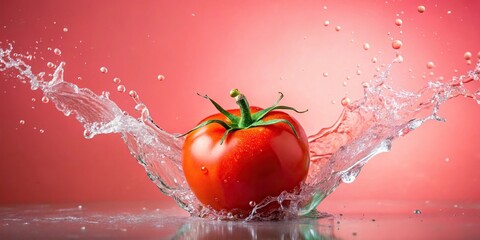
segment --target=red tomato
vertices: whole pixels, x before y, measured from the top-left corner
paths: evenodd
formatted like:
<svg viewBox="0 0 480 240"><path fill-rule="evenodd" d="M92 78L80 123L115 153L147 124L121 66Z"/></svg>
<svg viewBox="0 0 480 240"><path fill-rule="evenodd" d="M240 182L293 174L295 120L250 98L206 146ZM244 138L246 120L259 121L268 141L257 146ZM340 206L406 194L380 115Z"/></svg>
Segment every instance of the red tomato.
<svg viewBox="0 0 480 240"><path fill-rule="evenodd" d="M278 111L270 111L260 120L264 122L271 120L280 119L288 121L291 125L284 122L280 122L273 124L233 130L226 135L227 129L220 124L213 123L202 126L190 132L185 139L182 152L183 169L186 179L194 194L204 205L209 206L216 210L229 210L237 209L241 211L251 211L253 202L258 203L268 196L277 196L283 191L291 191L302 183L307 176L309 165L309 154L307 137L303 129L297 121L286 113ZM230 124L230 119L219 113L205 118L202 122L214 119ZM241 111L238 109L226 111L236 116L241 116ZM249 107L251 115L263 109L256 107Z"/></svg>

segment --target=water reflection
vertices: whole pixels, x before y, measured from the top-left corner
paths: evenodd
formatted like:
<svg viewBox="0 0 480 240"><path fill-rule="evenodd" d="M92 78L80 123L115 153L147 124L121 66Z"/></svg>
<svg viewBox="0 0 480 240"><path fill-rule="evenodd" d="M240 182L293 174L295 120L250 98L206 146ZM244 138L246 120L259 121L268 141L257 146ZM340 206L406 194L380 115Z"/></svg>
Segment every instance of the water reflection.
<svg viewBox="0 0 480 240"><path fill-rule="evenodd" d="M319 218L304 218L296 220L287 221L265 222L249 222L227 221L208 221L204 219L198 219L184 223L178 230L176 234L172 239L180 240L185 239L227 239L229 240L240 239L320 239L325 240L338 239L334 237L334 219L330 216Z"/></svg>

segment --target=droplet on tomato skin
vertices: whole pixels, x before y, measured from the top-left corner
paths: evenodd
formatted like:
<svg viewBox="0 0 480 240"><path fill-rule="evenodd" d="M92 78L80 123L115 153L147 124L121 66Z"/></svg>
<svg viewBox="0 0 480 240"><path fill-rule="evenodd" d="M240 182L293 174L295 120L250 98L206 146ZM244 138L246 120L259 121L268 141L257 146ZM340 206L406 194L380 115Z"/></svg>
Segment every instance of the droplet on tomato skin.
<svg viewBox="0 0 480 240"><path fill-rule="evenodd" d="M417 7L417 11L420 13L424 13L426 9L425 6L421 5Z"/></svg>
<svg viewBox="0 0 480 240"><path fill-rule="evenodd" d="M165 80L165 76L161 74L160 73L157 77L158 82L159 81L161 81Z"/></svg>
<svg viewBox="0 0 480 240"><path fill-rule="evenodd" d="M412 212L415 214L420 214L423 212L421 210L417 209Z"/></svg>
<svg viewBox="0 0 480 240"><path fill-rule="evenodd" d="M392 48L396 49L400 49L401 48L403 44L402 41L398 40L394 40L392 43Z"/></svg>
<svg viewBox="0 0 480 240"><path fill-rule="evenodd" d="M250 201L249 204L251 207L255 207L256 206L256 202L254 201Z"/></svg>
<svg viewBox="0 0 480 240"><path fill-rule="evenodd" d="M326 20L324 23L324 26L329 26L330 22L331 21Z"/></svg>
<svg viewBox="0 0 480 240"><path fill-rule="evenodd" d="M121 79L117 77L115 77L114 79L113 77L113 82L117 84L119 84L121 81Z"/></svg>
<svg viewBox="0 0 480 240"><path fill-rule="evenodd" d="M23 120L21 120L19 121L20 125L24 125L25 123L25 121Z"/></svg>
<svg viewBox="0 0 480 240"><path fill-rule="evenodd" d="M337 32L341 30L341 26L336 26L335 29Z"/></svg>
<svg viewBox="0 0 480 240"><path fill-rule="evenodd" d="M206 167L202 166L201 168L201 172L202 170L203 174L207 175L205 174L208 174L208 169Z"/></svg>

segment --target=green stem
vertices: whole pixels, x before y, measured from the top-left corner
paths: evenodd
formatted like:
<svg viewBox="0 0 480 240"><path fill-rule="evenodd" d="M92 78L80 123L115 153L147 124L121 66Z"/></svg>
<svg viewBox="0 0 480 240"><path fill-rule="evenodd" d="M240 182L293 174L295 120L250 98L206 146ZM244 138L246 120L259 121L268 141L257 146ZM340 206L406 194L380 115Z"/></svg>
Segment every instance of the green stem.
<svg viewBox="0 0 480 240"><path fill-rule="evenodd" d="M242 95L238 89L234 89L230 91L230 96L234 98L235 98L236 102L239 107L241 115L240 118L238 125L239 128L246 128L248 127L254 122L252 116L248 102L245 96L243 94Z"/></svg>

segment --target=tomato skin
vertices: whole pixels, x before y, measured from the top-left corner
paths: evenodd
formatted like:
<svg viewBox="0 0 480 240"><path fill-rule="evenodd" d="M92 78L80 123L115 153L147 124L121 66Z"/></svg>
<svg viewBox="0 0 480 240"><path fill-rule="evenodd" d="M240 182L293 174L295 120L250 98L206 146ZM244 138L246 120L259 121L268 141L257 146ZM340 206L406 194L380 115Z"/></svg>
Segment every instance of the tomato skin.
<svg viewBox="0 0 480 240"><path fill-rule="evenodd" d="M293 118L284 112L276 111L271 111L261 120L266 121L273 119L284 119L293 124L298 136L293 132L289 125L282 123L231 131L221 145L220 143L226 129L218 123L210 124L193 131L186 136L182 151L182 164L186 179L194 194L204 205L209 206L216 210L231 210L236 209L244 211L251 211L250 202L260 203L267 196L277 196L283 191L291 191L305 180L308 172L309 162L309 155L307 137L301 125ZM227 118L221 114L214 114L201 121L216 119L228 122ZM250 107L251 113L258 112L262 108ZM241 113L236 109L227 111L238 116Z"/></svg>

